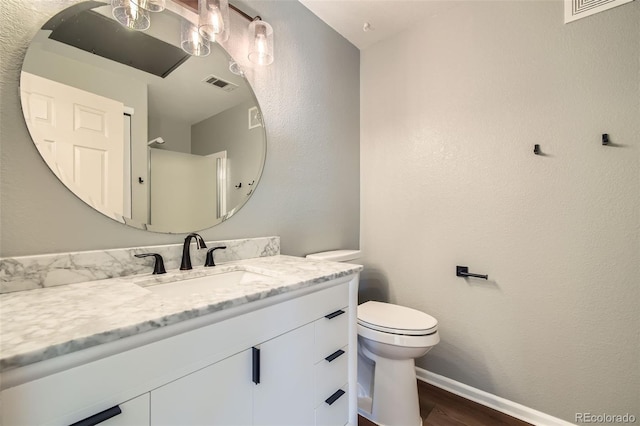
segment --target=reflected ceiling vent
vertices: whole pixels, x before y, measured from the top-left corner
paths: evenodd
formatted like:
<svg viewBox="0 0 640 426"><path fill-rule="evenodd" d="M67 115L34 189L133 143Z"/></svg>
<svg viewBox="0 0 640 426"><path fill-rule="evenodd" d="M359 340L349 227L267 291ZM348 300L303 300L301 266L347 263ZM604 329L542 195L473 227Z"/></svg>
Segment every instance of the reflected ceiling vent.
<svg viewBox="0 0 640 426"><path fill-rule="evenodd" d="M239 86L235 84L221 79L213 75L211 75L202 80L205 83L212 85L221 89L228 92L235 90Z"/></svg>
<svg viewBox="0 0 640 426"><path fill-rule="evenodd" d="M615 7L632 1L634 0L564 0L565 8L565 24Z"/></svg>

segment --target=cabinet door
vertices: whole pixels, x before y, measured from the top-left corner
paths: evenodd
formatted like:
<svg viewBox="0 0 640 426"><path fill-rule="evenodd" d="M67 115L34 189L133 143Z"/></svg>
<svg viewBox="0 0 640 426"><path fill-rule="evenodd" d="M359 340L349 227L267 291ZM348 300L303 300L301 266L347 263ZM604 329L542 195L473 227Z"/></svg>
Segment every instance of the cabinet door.
<svg viewBox="0 0 640 426"><path fill-rule="evenodd" d="M260 366L259 383L254 385L254 402L253 425L265 425L281 426L290 425L301 426L314 424L314 391L313 387L314 379L313 373L314 325L311 323L275 338L259 345L260 355Z"/></svg>
<svg viewBox="0 0 640 426"><path fill-rule="evenodd" d="M251 424L252 398L251 364L252 360L251 351L247 350L174 381L151 392L151 425L195 426L218 425L233 426L231 425L245 426Z"/></svg>

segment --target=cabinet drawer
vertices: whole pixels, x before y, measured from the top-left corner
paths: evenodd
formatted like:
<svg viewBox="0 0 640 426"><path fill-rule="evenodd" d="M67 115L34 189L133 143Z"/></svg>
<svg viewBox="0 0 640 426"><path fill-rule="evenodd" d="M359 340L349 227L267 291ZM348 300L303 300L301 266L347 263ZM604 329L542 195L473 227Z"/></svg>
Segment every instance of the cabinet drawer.
<svg viewBox="0 0 640 426"><path fill-rule="evenodd" d="M316 364L314 368L315 372L315 402L314 406L319 406L339 388L348 382L348 345L344 347L335 352L330 356L335 357L330 361L324 359Z"/></svg>
<svg viewBox="0 0 640 426"><path fill-rule="evenodd" d="M150 426L149 405L149 392L113 407L74 422L71 426L100 424L100 426ZM17 425L19 423L9 423Z"/></svg>
<svg viewBox="0 0 640 426"><path fill-rule="evenodd" d="M346 385L336 391L341 390L345 392L337 398L331 405L328 403L323 401L321 405L316 408L315 413L316 426L342 426L348 423L348 387Z"/></svg>
<svg viewBox="0 0 640 426"><path fill-rule="evenodd" d="M315 362L318 362L337 350L348 344L349 315L346 307L332 312L328 312L326 316L315 321Z"/></svg>
<svg viewBox="0 0 640 426"><path fill-rule="evenodd" d="M122 413L101 423L100 426L141 426L150 424L149 409L149 392L119 405Z"/></svg>

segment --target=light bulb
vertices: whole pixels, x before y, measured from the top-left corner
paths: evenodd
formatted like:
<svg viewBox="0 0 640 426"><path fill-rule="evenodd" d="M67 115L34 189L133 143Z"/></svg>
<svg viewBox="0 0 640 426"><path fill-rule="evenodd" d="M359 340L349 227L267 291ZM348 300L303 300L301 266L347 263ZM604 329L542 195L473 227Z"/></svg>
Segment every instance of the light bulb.
<svg viewBox="0 0 640 426"><path fill-rule="evenodd" d="M182 20L181 37L181 46L184 51L194 56L207 56L210 52L210 45L209 40L203 38L198 29L198 27L191 22L185 19Z"/></svg>
<svg viewBox="0 0 640 426"><path fill-rule="evenodd" d="M213 42L227 41L228 37L229 7L228 0L199 0L199 31L202 36Z"/></svg>
<svg viewBox="0 0 640 426"><path fill-rule="evenodd" d="M273 29L269 24L261 20L254 20L249 26L249 35L250 39L249 48L248 59L252 62L259 65L268 65L272 63L274 59L273 48Z"/></svg>

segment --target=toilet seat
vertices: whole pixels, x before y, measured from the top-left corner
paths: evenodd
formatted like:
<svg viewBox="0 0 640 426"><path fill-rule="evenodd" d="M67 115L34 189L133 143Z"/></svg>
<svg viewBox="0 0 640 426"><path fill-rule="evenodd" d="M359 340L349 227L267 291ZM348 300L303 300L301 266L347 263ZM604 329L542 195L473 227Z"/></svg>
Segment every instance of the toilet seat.
<svg viewBox="0 0 640 426"><path fill-rule="evenodd" d="M380 332L398 335L409 336L423 336L432 334L436 332L438 323L436 319L426 313L407 307L381 302L369 301L358 306L357 315L359 328L362 327Z"/></svg>

